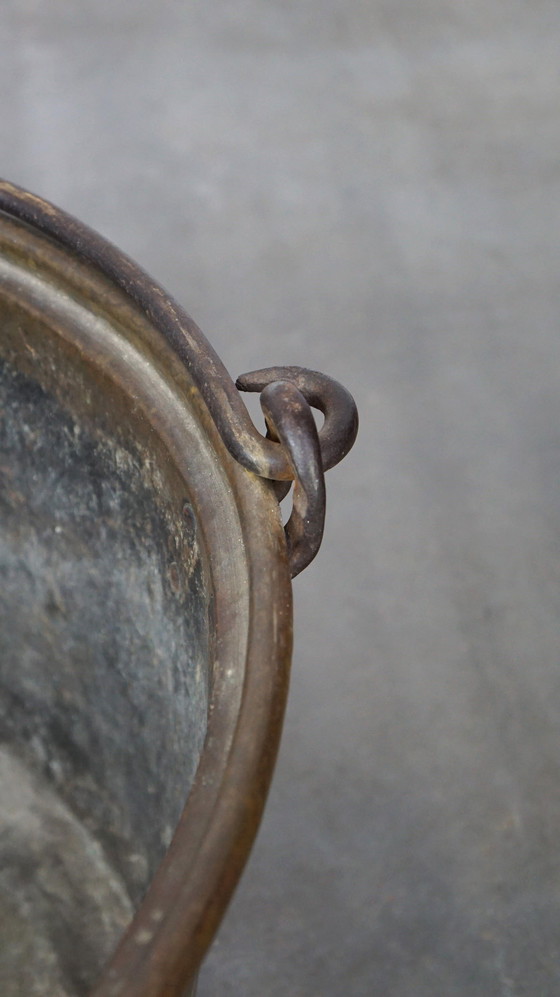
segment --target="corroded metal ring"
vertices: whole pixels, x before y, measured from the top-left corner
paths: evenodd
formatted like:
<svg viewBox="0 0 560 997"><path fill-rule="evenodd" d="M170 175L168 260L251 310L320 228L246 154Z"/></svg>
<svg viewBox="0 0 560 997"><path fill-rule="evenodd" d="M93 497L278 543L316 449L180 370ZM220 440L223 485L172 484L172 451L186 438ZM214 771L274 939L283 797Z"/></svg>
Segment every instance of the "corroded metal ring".
<svg viewBox="0 0 560 997"><path fill-rule="evenodd" d="M211 414L230 453L245 467L263 477L281 480L291 478L292 474L288 457L280 445L263 437L254 426L225 367L197 325L167 293L129 258L96 233L70 215L41 198L6 181L0 180L0 210L29 224L69 250L79 258L94 266L117 284L144 312L155 324L186 367Z"/></svg>
<svg viewBox="0 0 560 997"><path fill-rule="evenodd" d="M261 402L268 428L268 437L282 444L290 457L295 484L293 510L286 529L292 576L299 574L315 557L320 547L324 528L325 508L324 472L337 464L348 452L354 443L358 429L358 416L354 399L341 384L324 374L296 366L278 366L245 373L237 378L236 385L239 390L261 392ZM322 412L325 418L323 426L317 431L310 405ZM279 501L289 492L289 484L279 480L276 484L276 493Z"/></svg>
<svg viewBox="0 0 560 997"><path fill-rule="evenodd" d="M319 439L323 472L339 463L352 447L358 431L358 415L356 405L350 393L338 382L325 374L296 366L276 366L243 374L237 378L236 385L241 391L262 391L274 381L285 381L293 383L309 404L323 413L325 420L319 432Z"/></svg>
<svg viewBox="0 0 560 997"><path fill-rule="evenodd" d="M265 387L260 399L269 431L287 449L294 471L294 491L292 512L285 529L292 577L300 573L311 561L319 550L323 534L325 513L325 487L318 433L309 404L297 387L289 381L275 381Z"/></svg>

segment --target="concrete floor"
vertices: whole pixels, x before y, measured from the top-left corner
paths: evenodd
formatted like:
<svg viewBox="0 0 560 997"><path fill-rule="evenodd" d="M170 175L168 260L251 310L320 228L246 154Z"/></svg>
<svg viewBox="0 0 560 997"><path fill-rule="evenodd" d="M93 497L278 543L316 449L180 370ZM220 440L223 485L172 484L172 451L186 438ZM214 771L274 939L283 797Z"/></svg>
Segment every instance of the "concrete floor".
<svg viewBox="0 0 560 997"><path fill-rule="evenodd" d="M129 252L173 292L196 318L233 374L273 363L296 363L323 369L350 387L359 402L362 429L355 451L329 477L329 515L324 549L297 582L294 676L281 757L264 824L245 878L200 977L200 997L551 997L560 993L560 768L559 553L560 541L560 291L560 8L555 0L474 0L462 5L446 0L215 0L208 4L167 0L6 0L0 14L0 173L69 209Z"/></svg>

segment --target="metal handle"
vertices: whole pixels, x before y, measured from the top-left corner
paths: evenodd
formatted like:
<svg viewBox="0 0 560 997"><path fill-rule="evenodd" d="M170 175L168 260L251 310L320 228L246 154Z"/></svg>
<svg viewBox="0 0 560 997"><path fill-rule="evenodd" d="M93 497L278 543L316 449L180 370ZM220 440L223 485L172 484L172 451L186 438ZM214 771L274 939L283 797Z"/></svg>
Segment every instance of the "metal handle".
<svg viewBox="0 0 560 997"><path fill-rule="evenodd" d="M261 392L261 405L266 421L269 438L281 444L287 453L293 473L294 491L292 512L286 527L286 533L292 577L300 573L315 557L322 541L325 515L325 493L324 472L335 465L348 453L356 438L358 427L358 417L355 402L347 390L335 380L317 372L297 367L273 367L245 374L238 378L236 384L240 390ZM321 411L326 418L321 430L317 431L311 405ZM280 501L290 488L284 480L278 479L277 494Z"/></svg>

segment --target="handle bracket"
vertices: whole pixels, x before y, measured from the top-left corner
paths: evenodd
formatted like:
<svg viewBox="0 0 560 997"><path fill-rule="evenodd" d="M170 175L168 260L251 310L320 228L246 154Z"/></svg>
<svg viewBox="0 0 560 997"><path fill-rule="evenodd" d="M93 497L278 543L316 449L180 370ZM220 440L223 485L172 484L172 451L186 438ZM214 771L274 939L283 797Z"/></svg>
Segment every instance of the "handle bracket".
<svg viewBox="0 0 560 997"><path fill-rule="evenodd" d="M331 378L317 372L298 367L273 367L245 374L238 378L236 384L239 390L261 392L260 400L267 426L267 437L282 446L288 458L294 489L292 513L285 527L292 577L300 573L315 557L322 541L325 515L325 491L324 472L338 463L349 451L355 440L358 428L358 418L355 402L347 390ZM277 495L280 501L289 490L290 482L278 477L275 482ZM311 407L321 411L326 418L318 432Z"/></svg>

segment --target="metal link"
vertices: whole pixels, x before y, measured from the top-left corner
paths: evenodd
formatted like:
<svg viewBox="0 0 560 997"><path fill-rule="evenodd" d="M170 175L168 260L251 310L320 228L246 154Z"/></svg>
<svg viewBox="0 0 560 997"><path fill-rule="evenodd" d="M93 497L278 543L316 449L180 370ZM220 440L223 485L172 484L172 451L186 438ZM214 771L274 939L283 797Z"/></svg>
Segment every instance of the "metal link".
<svg viewBox="0 0 560 997"><path fill-rule="evenodd" d="M338 382L325 374L296 366L277 366L246 373L237 378L236 385L240 391L262 391L268 385L275 381L286 381L295 385L310 405L322 412L325 417L325 421L319 433L323 470L326 471L340 462L349 451L355 441L358 429L358 415L354 400L349 392Z"/></svg>
<svg viewBox="0 0 560 997"><path fill-rule="evenodd" d="M294 470L294 485L292 514L285 528L292 578L300 573L316 555L322 539L325 515L325 487L318 433L310 406L302 394L294 384L286 381L276 381L265 387L261 395L260 401L271 436L277 439L285 447Z"/></svg>
<svg viewBox="0 0 560 997"><path fill-rule="evenodd" d="M324 529L325 501L324 471L339 462L350 449L356 437L358 426L356 406L351 395L337 382L323 374L297 367L274 367L245 374L238 378L236 384L240 390L261 391L261 404L265 417L269 438L280 443L287 453L293 470L294 486L293 509L285 529L293 578L313 560L319 549ZM311 404L325 415L325 423L318 433L311 408ZM290 488L285 481L276 481L277 499L282 499Z"/></svg>

